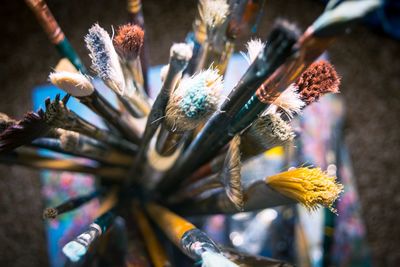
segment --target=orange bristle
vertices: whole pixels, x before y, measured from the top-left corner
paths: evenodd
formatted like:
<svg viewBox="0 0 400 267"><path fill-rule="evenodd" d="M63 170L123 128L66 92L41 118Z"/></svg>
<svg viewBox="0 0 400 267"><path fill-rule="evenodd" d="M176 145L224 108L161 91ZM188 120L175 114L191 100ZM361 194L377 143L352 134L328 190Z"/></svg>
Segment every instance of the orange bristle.
<svg viewBox="0 0 400 267"><path fill-rule="evenodd" d="M339 78L335 69L331 64L324 60L320 60L310 65L301 75L296 82L296 85L301 98L307 105L317 101L321 96L327 93L338 93L339 91L340 78Z"/></svg>
<svg viewBox="0 0 400 267"><path fill-rule="evenodd" d="M126 60L132 60L138 57L144 41L144 32L141 27L131 24L126 24L119 27L113 41L116 50L121 57Z"/></svg>

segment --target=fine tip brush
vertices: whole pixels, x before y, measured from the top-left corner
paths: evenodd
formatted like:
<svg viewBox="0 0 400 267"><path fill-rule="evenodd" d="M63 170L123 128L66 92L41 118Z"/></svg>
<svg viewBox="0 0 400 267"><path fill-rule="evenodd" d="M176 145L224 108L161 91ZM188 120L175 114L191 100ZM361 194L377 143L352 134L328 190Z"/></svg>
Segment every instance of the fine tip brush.
<svg viewBox="0 0 400 267"><path fill-rule="evenodd" d="M60 215L67 212L71 211L87 203L101 194L101 191L94 191L92 193L70 199L59 205L55 207L51 207L47 208L43 211L43 218L46 219L54 219Z"/></svg>

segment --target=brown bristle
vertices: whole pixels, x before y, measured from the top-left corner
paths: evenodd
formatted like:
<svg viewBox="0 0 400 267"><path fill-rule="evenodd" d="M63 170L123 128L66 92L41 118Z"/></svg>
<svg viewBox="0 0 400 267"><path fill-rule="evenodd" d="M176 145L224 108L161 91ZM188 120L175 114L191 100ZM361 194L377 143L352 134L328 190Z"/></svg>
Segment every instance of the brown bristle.
<svg viewBox="0 0 400 267"><path fill-rule="evenodd" d="M39 110L38 113L33 112L29 112L25 115L24 119L15 124L11 125L0 134L0 152L7 152L12 150L20 146L28 144L37 138L41 137L45 135L49 132L50 128L45 121L44 114L43 110Z"/></svg>
<svg viewBox="0 0 400 267"><path fill-rule="evenodd" d="M17 123L17 121L11 118L6 114L0 112L0 133L1 133L7 129L9 127Z"/></svg>
<svg viewBox="0 0 400 267"><path fill-rule="evenodd" d="M335 69L331 64L324 60L320 60L310 65L301 75L296 82L296 85L301 98L304 102L308 105L318 100L320 96L321 96L327 93L338 93L339 91L340 78L339 78Z"/></svg>
<svg viewBox="0 0 400 267"><path fill-rule="evenodd" d="M119 55L123 58L127 60L131 60L137 58L140 52L141 47L143 46L144 38L144 32L141 27L131 24L126 24L119 27L116 35L113 40L114 45Z"/></svg>
<svg viewBox="0 0 400 267"><path fill-rule="evenodd" d="M58 212L57 209L53 208L46 208L43 213L43 218L46 219L54 219L58 216Z"/></svg>

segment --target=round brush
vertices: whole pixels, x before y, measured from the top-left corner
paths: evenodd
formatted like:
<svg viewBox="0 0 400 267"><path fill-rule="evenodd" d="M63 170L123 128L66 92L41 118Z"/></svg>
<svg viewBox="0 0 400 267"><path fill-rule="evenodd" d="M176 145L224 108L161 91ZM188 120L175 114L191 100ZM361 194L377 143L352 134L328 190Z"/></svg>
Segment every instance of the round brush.
<svg viewBox="0 0 400 267"><path fill-rule="evenodd" d="M291 126L286 122L277 114L269 114L259 117L242 135L242 140L240 149L242 153L242 158L243 162L266 151L276 146L281 146L286 144L290 142L294 139L295 135L293 131Z"/></svg>

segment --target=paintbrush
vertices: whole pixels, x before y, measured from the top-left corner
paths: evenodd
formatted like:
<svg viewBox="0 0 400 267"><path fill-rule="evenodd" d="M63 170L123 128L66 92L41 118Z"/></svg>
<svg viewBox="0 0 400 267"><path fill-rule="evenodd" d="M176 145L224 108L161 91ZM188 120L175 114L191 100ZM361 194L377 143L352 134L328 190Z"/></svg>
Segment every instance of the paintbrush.
<svg viewBox="0 0 400 267"><path fill-rule="evenodd" d="M164 233L173 243L176 246L184 253L195 261L202 261L202 266L205 267L221 266L228 267L238 266L230 261L222 255L220 250L214 242L203 232L198 229L192 224L184 219L165 208L153 203L151 203L146 205L146 209L151 218L160 228Z"/></svg>
<svg viewBox="0 0 400 267"><path fill-rule="evenodd" d="M161 181L156 189L161 193L166 193L183 179L189 176L191 172L212 158L223 146L229 142L232 137L229 125L237 113L269 75L273 73L284 61L290 55L292 46L296 40L296 36L292 29L278 23L273 29L268 38L269 45L262 50L254 62L253 62L222 105L219 112L215 113L195 139L185 151L176 163Z"/></svg>
<svg viewBox="0 0 400 267"><path fill-rule="evenodd" d="M87 121L82 118L74 112L70 110L65 106L66 98L68 98L68 94L61 101L59 93L52 102L49 98L45 100L46 111L44 115L45 123L50 126L80 133L95 139L102 141L102 142L124 152L131 153L135 153L137 149L136 145L120 137L113 134L112 132L103 130L94 125Z"/></svg>
<svg viewBox="0 0 400 267"><path fill-rule="evenodd" d="M54 219L58 216L62 214L73 210L89 202L95 198L99 197L102 193L101 190L98 190L86 195L80 196L70 199L55 207L46 208L43 213L43 218L46 219Z"/></svg>
<svg viewBox="0 0 400 267"><path fill-rule="evenodd" d="M243 211L252 211L284 205L298 202L311 211L317 209L320 205L329 208L334 212L332 205L342 191L344 186L336 182L336 177L330 176L325 172L318 168L310 168L302 167L300 168L294 168L288 171L269 176L262 180L255 181L244 189L243 193L244 203ZM187 200L180 205L176 205L174 209L185 215L215 214L220 213L229 214L236 213L237 209L226 195L225 192L219 191L202 198L195 199L191 201Z"/></svg>
<svg viewBox="0 0 400 267"><path fill-rule="evenodd" d="M86 68L77 54L65 36L44 0L25 0L25 2L33 12L37 19L40 24L50 40L56 47L62 57L68 58L70 62L74 65L76 69L83 73L88 73Z"/></svg>
<svg viewBox="0 0 400 267"><path fill-rule="evenodd" d="M141 29L145 30L144 19L142 11L142 5L141 0L127 0L127 9L129 16L130 23L134 25L138 25ZM148 76L149 56L148 45L148 41L145 34L142 50L141 48L140 53L140 58L142 73L143 81L143 85L144 89L147 94L149 93Z"/></svg>
<svg viewBox="0 0 400 267"><path fill-rule="evenodd" d="M27 148L20 148L14 151L6 153L0 155L0 162L7 164L16 164L32 168L41 169L45 169L59 171L64 171L84 173L95 175L119 181L125 178L127 170L119 167L99 166L96 162L92 162L91 161L92 165L88 164L77 163L77 161L73 159L60 159L52 157L44 156L38 154L36 150Z"/></svg>
<svg viewBox="0 0 400 267"><path fill-rule="evenodd" d="M211 66L215 66L223 76L227 67L227 63L233 51L234 45L230 41L226 39L226 30L228 23L228 16L230 7L226 0L199 0L199 16L202 24L205 25L206 33L206 38L200 49L198 57L198 63L196 67L196 71L207 68Z"/></svg>
<svg viewBox="0 0 400 267"><path fill-rule="evenodd" d="M290 267L294 265L292 265L282 261L261 256L257 255L252 255L232 248L224 247L220 247L221 250L224 256L232 261L241 267Z"/></svg>
<svg viewBox="0 0 400 267"><path fill-rule="evenodd" d="M113 90L117 96L119 100L132 116L137 117L142 117L147 115L148 111L148 105L145 100L132 93L129 87L127 87L117 52L115 50L111 39L107 32L97 24L95 24L90 28L88 33L85 37L86 45L90 53L89 54L92 60L92 68L109 88Z"/></svg>
<svg viewBox="0 0 400 267"><path fill-rule="evenodd" d="M135 135L131 127L123 120L119 111L95 89L93 85L87 77L79 73L61 72L53 72L48 76L51 83L60 88L69 94L77 98L82 103L94 112L101 116L106 122L114 127L129 140L139 144L139 137Z"/></svg>
<svg viewBox="0 0 400 267"><path fill-rule="evenodd" d="M147 251L150 257L154 267L165 267L172 266L168 259L167 254L164 248L157 237L145 214L137 202L136 201L132 207L132 211L134 219L137 223L139 229L140 229Z"/></svg>
<svg viewBox="0 0 400 267"><path fill-rule="evenodd" d="M15 119L10 118L7 114L3 113L0 112L0 134L4 132L8 127L15 125L18 123Z"/></svg>
<svg viewBox="0 0 400 267"><path fill-rule="evenodd" d="M117 52L120 57L123 68L127 75L125 75L127 85L132 82L135 92L145 99L147 100L148 96L144 89L144 81L140 58L139 56L143 46L144 40L144 32L141 27L131 24L126 24L119 27L116 34L113 39L113 43L115 48Z"/></svg>
<svg viewBox="0 0 400 267"><path fill-rule="evenodd" d="M45 118L45 113L43 110L39 110L37 113L33 112L29 112L25 114L24 118L20 121L16 122L12 121L12 123L5 129L0 133L0 152L2 153L11 151L16 148L23 145L29 144L37 138L44 136L50 132L51 127L46 123Z"/></svg>
<svg viewBox="0 0 400 267"><path fill-rule="evenodd" d="M279 114L272 113L260 116L242 135L242 140L240 150L242 153L242 158L243 162L268 150L276 146L283 146L289 143L294 139L295 135L290 124L289 124L281 118Z"/></svg>
<svg viewBox="0 0 400 267"><path fill-rule="evenodd" d="M182 77L182 73L192 55L192 51L191 47L183 43L173 44L170 50L170 56L168 68L164 81L159 93L156 98L147 120L145 129L137 158L133 169L139 169L142 162L150 142L157 130L162 123L165 117L165 111L171 94Z"/></svg>
<svg viewBox="0 0 400 267"><path fill-rule="evenodd" d="M297 29L286 23L280 23L275 32L275 41L282 46L281 53L273 54L275 58L282 59L272 68L263 68L271 71L264 76L265 84L259 79L246 93L240 95L243 102L228 96L228 103L222 105L221 109L224 113L214 116L173 167L162 181L157 189L164 193L181 179L186 176L194 169L205 162L231 139L234 135L247 127L275 100L279 97L280 93L292 83L301 73L310 64L332 43L336 36L345 32L349 25L360 19L368 13L380 6L380 0L367 0L363 1L356 1L344 2L325 12L309 27L293 47L293 43L297 38ZM269 45L261 52L249 68L244 77L250 72L263 55L263 51L274 48L274 41L268 41ZM232 91L234 95L242 91L237 89ZM216 131L217 127L221 127L221 131ZM243 87L244 82L237 83ZM209 143L205 141L212 139ZM282 65L285 59L286 63ZM271 77L267 78L272 73ZM249 97L254 92L253 96ZM286 60L290 56L291 58Z"/></svg>
<svg viewBox="0 0 400 267"><path fill-rule="evenodd" d="M172 203L182 202L186 199L195 198L208 191L217 188L224 188L226 195L239 211L243 208L243 196L241 178L241 155L240 151L241 139L239 135L236 135L231 141L227 152L225 158L222 168L218 173L205 178L201 179L182 188L176 192L170 197L169 202Z"/></svg>
<svg viewBox="0 0 400 267"><path fill-rule="evenodd" d="M102 201L100 207L96 210L95 219L93 223L89 225L89 229L80 235L76 238L65 245L62 250L65 255L73 262L76 262L86 255L92 244L102 235L108 232L108 230L113 223L116 216L115 214L116 208L118 189L114 186L108 193Z"/></svg>
<svg viewBox="0 0 400 267"><path fill-rule="evenodd" d="M164 120L156 144L157 152L163 156L167 156L172 154L179 147L182 135L185 133L193 130L206 122L209 117L217 110L220 99L220 94L223 88L222 76L218 74L216 70L208 69L197 74L189 78L183 78L176 90L173 91L166 107Z"/></svg>

